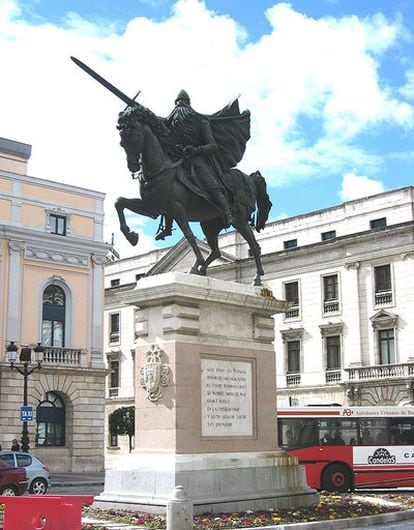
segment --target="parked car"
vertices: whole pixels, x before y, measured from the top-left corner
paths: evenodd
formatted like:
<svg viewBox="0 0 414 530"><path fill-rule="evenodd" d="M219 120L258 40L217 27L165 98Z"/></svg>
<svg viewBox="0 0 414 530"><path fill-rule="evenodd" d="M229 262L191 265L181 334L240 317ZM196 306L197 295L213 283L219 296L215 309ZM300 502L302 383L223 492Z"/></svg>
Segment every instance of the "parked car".
<svg viewBox="0 0 414 530"><path fill-rule="evenodd" d="M29 493L34 494L41 495L45 494L50 486L50 476L48 467L39 459L33 454L24 452L4 451L0 451L0 462L4 462L13 467L20 467L25 469L29 483Z"/></svg>
<svg viewBox="0 0 414 530"><path fill-rule="evenodd" d="M21 495L25 492L28 486L28 481L25 469L17 467L13 467L5 463L0 461L0 495L8 496L12 496Z"/></svg>

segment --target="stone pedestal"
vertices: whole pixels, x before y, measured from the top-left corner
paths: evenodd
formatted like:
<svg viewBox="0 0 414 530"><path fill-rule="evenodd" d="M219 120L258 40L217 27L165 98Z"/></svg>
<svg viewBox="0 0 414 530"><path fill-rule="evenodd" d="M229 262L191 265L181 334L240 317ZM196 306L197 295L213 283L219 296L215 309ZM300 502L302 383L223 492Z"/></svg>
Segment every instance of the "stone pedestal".
<svg viewBox="0 0 414 530"><path fill-rule="evenodd" d="M275 355L273 347L274 327L272 315L285 310L285 303L274 299L265 289L174 272L142 279L130 296L129 303L136 305L136 419L135 450L118 461L115 467L106 471L105 490L96 500L98 505L131 508L163 513L176 485L182 485L194 504L194 513L251 510L311 504L317 500L317 494L306 486L304 470L295 459L277 447L276 420Z"/></svg>

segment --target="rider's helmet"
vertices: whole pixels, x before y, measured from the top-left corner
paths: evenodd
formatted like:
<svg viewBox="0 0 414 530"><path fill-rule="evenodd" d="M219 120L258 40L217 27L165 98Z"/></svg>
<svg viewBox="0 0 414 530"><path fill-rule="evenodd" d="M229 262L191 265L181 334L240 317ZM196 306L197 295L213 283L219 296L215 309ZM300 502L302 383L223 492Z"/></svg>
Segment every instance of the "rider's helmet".
<svg viewBox="0 0 414 530"><path fill-rule="evenodd" d="M178 94L175 100L175 104L176 104L180 101L182 101L186 103L188 105L190 105L190 98L188 94L185 90L181 90Z"/></svg>

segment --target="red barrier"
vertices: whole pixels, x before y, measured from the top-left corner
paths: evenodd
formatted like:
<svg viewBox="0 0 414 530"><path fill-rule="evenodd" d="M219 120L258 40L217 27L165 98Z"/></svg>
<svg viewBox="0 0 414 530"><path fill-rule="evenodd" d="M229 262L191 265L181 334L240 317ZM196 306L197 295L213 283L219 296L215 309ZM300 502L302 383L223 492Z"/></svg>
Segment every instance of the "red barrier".
<svg viewBox="0 0 414 530"><path fill-rule="evenodd" d="M26 496L0 496L0 504L4 504L3 530L81 530L81 525L82 505L89 505L93 503L94 497L86 495L30 495Z"/></svg>

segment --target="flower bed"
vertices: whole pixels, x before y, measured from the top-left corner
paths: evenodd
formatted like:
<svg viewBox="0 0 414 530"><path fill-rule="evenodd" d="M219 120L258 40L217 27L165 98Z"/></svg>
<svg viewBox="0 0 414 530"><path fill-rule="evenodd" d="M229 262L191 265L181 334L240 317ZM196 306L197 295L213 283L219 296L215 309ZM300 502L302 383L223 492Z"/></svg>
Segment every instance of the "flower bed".
<svg viewBox="0 0 414 530"><path fill-rule="evenodd" d="M194 517L193 530L217 530L247 528L282 525L296 523L359 517L369 515L375 515L414 508L414 497L396 494L386 495L336 494L322 493L319 502L312 507L307 507L291 509L279 509L255 512L249 511L242 513L206 514ZM113 510L103 511L88 507L83 510L83 514L102 520L115 522L136 527L142 529L166 529L165 517L161 516L138 512L125 512ZM82 525L82 530L106 530L106 525L88 524Z"/></svg>

